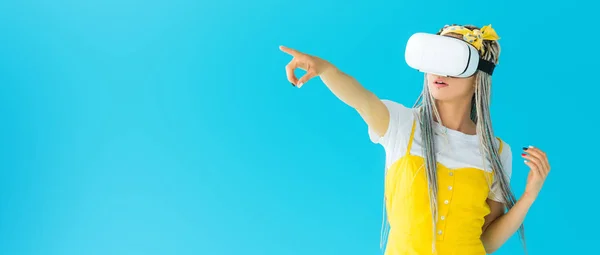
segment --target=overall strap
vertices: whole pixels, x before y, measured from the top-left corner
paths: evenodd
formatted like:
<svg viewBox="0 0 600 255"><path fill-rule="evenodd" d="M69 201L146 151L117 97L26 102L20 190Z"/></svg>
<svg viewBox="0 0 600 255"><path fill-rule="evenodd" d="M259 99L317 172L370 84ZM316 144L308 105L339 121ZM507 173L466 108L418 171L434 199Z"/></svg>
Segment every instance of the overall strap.
<svg viewBox="0 0 600 255"><path fill-rule="evenodd" d="M501 139L497 137L496 139L500 142L499 143L498 155L500 158L500 156L502 152L503 147L503 143ZM492 179L494 182L496 177L496 173L494 170L492 173Z"/></svg>
<svg viewBox="0 0 600 255"><path fill-rule="evenodd" d="M503 147L503 143L501 139L500 138L496 138L499 142L499 147L498 154L500 155L502 152Z"/></svg>
<svg viewBox="0 0 600 255"><path fill-rule="evenodd" d="M414 141L414 136L416 124L416 119L414 119L412 124L411 133L409 139L409 140L406 151L406 155L409 155L411 150L413 139Z"/></svg>

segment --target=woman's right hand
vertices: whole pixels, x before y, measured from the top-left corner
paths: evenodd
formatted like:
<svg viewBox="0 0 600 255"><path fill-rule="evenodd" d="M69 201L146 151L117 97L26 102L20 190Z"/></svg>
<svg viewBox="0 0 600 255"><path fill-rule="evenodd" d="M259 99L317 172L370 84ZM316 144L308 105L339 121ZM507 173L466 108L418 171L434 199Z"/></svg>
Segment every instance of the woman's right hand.
<svg viewBox="0 0 600 255"><path fill-rule="evenodd" d="M382 136L386 133L389 122L389 113L385 104L375 95L363 87L357 80L343 72L329 62L315 56L312 56L284 46L280 46L280 50L294 57L286 66L286 72L289 82L298 87L300 87L314 77L320 77L323 82L330 90L333 94L343 102L358 111L358 112L368 125L372 129L379 135ZM306 71L306 74L299 79L295 76L294 71L297 67Z"/></svg>
<svg viewBox="0 0 600 255"><path fill-rule="evenodd" d="M293 58L286 66L286 72L288 80L292 85L300 87L312 78L317 77L327 71L336 68L327 61L322 59L284 46L280 46L280 50L292 56ZM294 72L296 68L306 71L305 75L299 79L296 77Z"/></svg>

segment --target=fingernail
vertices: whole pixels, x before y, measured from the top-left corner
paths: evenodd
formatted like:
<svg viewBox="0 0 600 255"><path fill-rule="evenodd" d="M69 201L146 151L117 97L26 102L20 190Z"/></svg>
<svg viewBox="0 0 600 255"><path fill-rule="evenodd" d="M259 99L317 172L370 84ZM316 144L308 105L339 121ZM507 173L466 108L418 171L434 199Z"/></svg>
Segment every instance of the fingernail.
<svg viewBox="0 0 600 255"><path fill-rule="evenodd" d="M527 147L523 147L523 150L527 150L528 148Z"/></svg>
<svg viewBox="0 0 600 255"><path fill-rule="evenodd" d="M296 85L294 83L290 82L291 85L295 87Z"/></svg>
<svg viewBox="0 0 600 255"><path fill-rule="evenodd" d="M527 156L528 155L524 153L520 154L523 156Z"/></svg>
<svg viewBox="0 0 600 255"><path fill-rule="evenodd" d="M303 84L304 83L298 83L298 87L301 87Z"/></svg>
<svg viewBox="0 0 600 255"><path fill-rule="evenodd" d="M529 148L533 148L535 147L530 145Z"/></svg>

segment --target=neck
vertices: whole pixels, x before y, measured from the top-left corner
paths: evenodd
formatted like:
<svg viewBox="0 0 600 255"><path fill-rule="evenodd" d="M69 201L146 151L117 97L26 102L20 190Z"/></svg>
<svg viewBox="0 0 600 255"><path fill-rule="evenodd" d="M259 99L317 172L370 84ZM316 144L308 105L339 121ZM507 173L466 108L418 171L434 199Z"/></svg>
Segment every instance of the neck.
<svg viewBox="0 0 600 255"><path fill-rule="evenodd" d="M445 101L436 101L436 106L440 116L441 120L441 124L447 128L458 131L463 133L472 135L476 134L476 126L474 122L470 119L471 107L471 100Z"/></svg>

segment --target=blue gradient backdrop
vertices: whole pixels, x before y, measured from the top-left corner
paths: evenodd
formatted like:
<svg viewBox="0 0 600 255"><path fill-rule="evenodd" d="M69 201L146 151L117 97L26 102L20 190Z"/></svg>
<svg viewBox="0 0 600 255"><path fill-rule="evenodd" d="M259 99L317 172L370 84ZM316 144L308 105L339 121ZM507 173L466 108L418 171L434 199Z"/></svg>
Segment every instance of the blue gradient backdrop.
<svg viewBox="0 0 600 255"><path fill-rule="evenodd" d="M137 0L77 1L4 1L0 2L0 244L0 255L60 255L249 254L253 255L324 254L377 254L381 221L384 151L369 141L366 126L357 114L330 94L319 79L311 81L300 90L289 85L283 68L290 58L277 49L281 44L329 59L381 97L412 105L421 89L422 75L408 68L403 60L404 44L410 34L420 31L433 32L448 23L492 24L502 38L503 52L493 88L493 119L497 134L512 145L515 160L512 185L519 196L524 189L527 171L519 156L520 147L532 144L548 151L554 169L526 222L530 254L588 254L598 229L595 181L599 178L593 149L598 145L594 100L598 93L594 64L599 56L593 41L597 29L592 26L592 1L568 1L556 6L544 1L351 1L333 0L285 1L269 0L247 1L141 1ZM523 254L516 235L496 254Z"/></svg>

